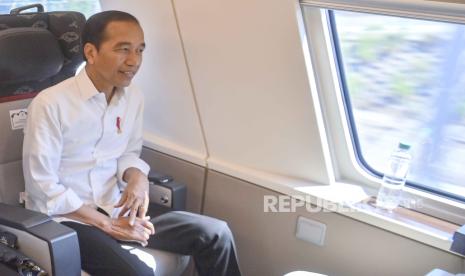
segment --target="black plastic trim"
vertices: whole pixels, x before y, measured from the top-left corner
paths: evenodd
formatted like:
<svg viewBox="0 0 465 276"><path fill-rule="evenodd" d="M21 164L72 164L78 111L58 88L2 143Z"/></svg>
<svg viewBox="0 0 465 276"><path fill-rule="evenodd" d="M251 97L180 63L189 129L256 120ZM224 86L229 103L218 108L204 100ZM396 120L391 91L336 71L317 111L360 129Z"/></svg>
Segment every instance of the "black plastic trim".
<svg viewBox="0 0 465 276"><path fill-rule="evenodd" d="M174 179L170 176L163 175L159 173L150 171L148 178L150 183L154 185L158 185L166 188L171 190L171 200L172 204L171 209L173 210L177 210L181 211L186 210L187 189L186 185L172 180Z"/></svg>
<svg viewBox="0 0 465 276"><path fill-rule="evenodd" d="M28 232L37 237L48 242L52 266L53 275L59 276L63 275L64 276L70 275L77 276L81 275L81 263L79 245L77 234L74 230L53 220L46 223L31 228Z"/></svg>
<svg viewBox="0 0 465 276"><path fill-rule="evenodd" d="M33 8L37 8L37 13L42 13L44 12L44 8L42 4L30 4L32 5L28 5L16 8L11 10L10 13L12 15L17 15L21 13L23 11Z"/></svg>
<svg viewBox="0 0 465 276"><path fill-rule="evenodd" d="M72 229L54 221L47 215L20 207L0 203L0 224L23 231L32 235L39 239L47 242L51 259L52 274L58 276L76 275L77 276L81 274L81 268L80 253L78 239L76 232ZM33 259L35 256L28 256Z"/></svg>

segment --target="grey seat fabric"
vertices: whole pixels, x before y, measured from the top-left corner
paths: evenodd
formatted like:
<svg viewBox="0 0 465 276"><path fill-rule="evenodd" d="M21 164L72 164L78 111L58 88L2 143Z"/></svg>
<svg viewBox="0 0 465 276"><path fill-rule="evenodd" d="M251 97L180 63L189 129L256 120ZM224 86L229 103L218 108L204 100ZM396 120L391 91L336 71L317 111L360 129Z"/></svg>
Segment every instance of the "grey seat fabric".
<svg viewBox="0 0 465 276"><path fill-rule="evenodd" d="M134 254L148 266L152 268L155 276L178 276L182 274L186 268L189 262L190 257L159 250L141 247L128 246L122 245L122 247ZM81 274L83 276L88 276L89 274L83 270Z"/></svg>
<svg viewBox="0 0 465 276"><path fill-rule="evenodd" d="M80 44L80 34L85 22L84 16L76 12L59 12L43 13L39 12L15 15L0 15L0 43L0 60L0 75L9 77L0 78L0 135L0 202L20 207L19 200L19 195L24 189L24 182L21 163L23 134L21 127L14 128L12 120L16 113L24 112L30 102L32 97L42 90L74 75L77 68L83 61ZM189 256L183 256L163 251L144 248L127 248L142 258L145 262L154 267L155 275L180 275L185 269L189 260ZM37 50L39 54L29 53L26 58L9 43L19 43L24 44L24 38L26 34L31 34L42 39L40 45L35 44L18 46L17 49ZM52 58L42 59L40 52L54 43L47 45L51 33L56 40L55 45L61 49L61 60L56 53L52 54ZM29 256L33 259L37 259L39 264L44 267L51 267L48 258ZM32 67L40 71L25 77L24 70L28 70ZM1 47L8 48L8 59L1 56L6 53ZM54 62L50 67L43 63L48 61ZM28 247L34 247L34 241L30 241ZM47 251L35 250L40 255ZM55 70L52 75L47 70ZM44 245L37 244L37 249ZM79 250L73 247L68 250ZM41 30L35 32L34 27ZM33 248L27 252L34 252ZM14 32L16 27L19 33ZM12 40L12 36L18 35Z"/></svg>

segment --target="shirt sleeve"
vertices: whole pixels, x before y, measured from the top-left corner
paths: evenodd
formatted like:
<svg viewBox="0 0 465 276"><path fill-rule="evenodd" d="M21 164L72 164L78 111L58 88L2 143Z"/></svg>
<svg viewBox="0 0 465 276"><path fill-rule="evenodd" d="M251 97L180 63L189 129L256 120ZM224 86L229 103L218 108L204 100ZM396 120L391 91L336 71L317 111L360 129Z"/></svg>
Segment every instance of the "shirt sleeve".
<svg viewBox="0 0 465 276"><path fill-rule="evenodd" d="M49 215L57 215L70 213L80 208L83 203L77 194L70 188L59 183L59 179L58 172L60 164L63 143L61 129L58 118L58 111L38 96L30 105L28 111L28 118L26 126L24 130L25 134L23 148L23 170L25 178L27 195L29 199L34 201L33 205L40 211Z"/></svg>
<svg viewBox="0 0 465 276"><path fill-rule="evenodd" d="M137 104L133 108L132 112L137 112L135 118L134 122L133 127L130 131L131 134L126 148L122 155L118 158L117 163L118 168L117 171L117 175L118 181L122 190L126 187L127 183L123 179L124 172L129 168L133 167L141 170L144 174L148 175L150 168L148 164L140 158L143 142L143 118L144 104L143 97L141 92L137 90L130 92L135 92L134 94L138 96L138 100Z"/></svg>

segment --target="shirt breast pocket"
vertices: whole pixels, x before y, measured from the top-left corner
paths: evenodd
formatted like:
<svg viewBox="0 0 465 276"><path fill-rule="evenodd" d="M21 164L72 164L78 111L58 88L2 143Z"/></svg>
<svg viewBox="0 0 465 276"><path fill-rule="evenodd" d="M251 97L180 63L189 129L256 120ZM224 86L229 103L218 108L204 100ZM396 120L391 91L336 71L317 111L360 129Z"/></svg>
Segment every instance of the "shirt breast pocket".
<svg viewBox="0 0 465 276"><path fill-rule="evenodd" d="M128 144L129 136L127 133L121 132L115 132L104 136L99 144L101 149L108 154L107 158L119 158L126 151Z"/></svg>

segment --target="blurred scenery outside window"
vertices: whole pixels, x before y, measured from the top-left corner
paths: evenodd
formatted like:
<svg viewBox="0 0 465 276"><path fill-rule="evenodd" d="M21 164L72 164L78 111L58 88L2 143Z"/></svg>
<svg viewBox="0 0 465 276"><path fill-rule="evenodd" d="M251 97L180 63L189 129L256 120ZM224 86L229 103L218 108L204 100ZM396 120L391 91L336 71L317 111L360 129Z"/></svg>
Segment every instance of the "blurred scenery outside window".
<svg viewBox="0 0 465 276"><path fill-rule="evenodd" d="M413 159L407 181L461 200L465 200L465 31L464 25L352 12L334 11L335 32L334 36L340 47L340 64L343 68L351 106L354 122L359 146L360 156L372 170L382 173L391 152L400 140L412 146Z"/></svg>
<svg viewBox="0 0 465 276"><path fill-rule="evenodd" d="M43 4L45 11L78 11L84 14L87 18L97 12L101 11L101 8L99 0L37 0L33 1L29 0L0 0L0 14L9 14L10 10L15 8L33 4ZM30 12L35 12L37 9L31 9Z"/></svg>

